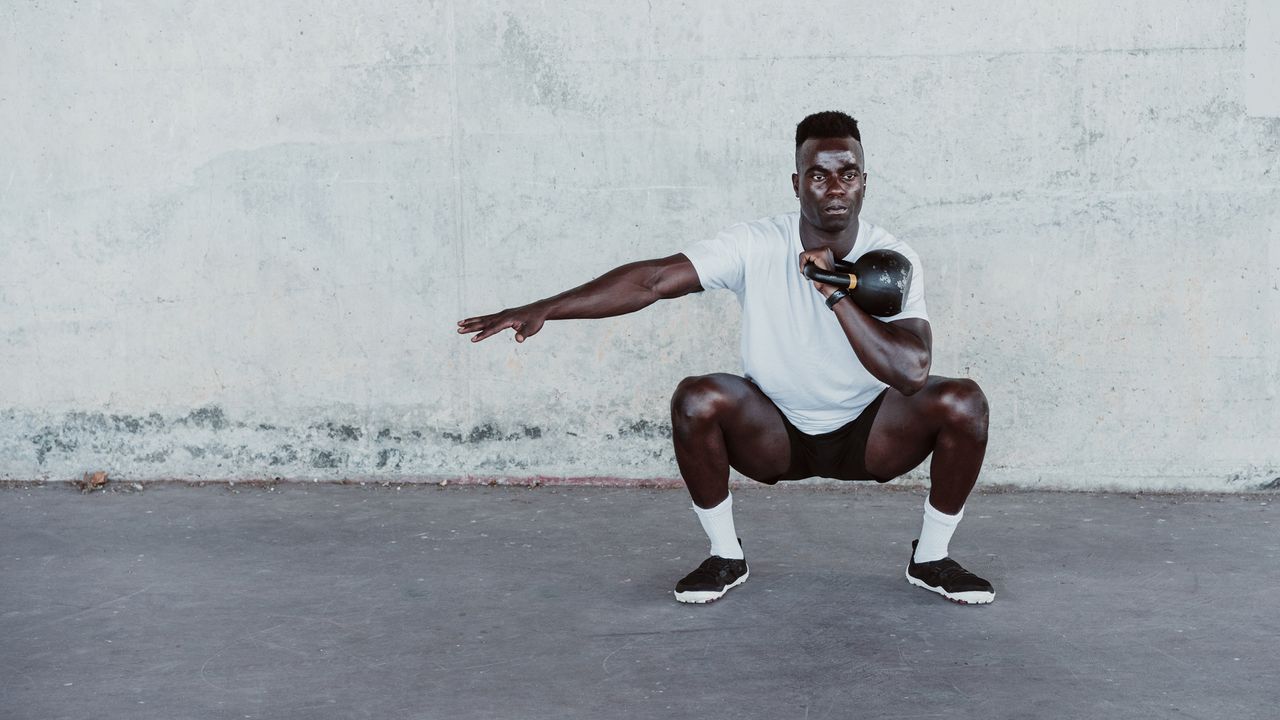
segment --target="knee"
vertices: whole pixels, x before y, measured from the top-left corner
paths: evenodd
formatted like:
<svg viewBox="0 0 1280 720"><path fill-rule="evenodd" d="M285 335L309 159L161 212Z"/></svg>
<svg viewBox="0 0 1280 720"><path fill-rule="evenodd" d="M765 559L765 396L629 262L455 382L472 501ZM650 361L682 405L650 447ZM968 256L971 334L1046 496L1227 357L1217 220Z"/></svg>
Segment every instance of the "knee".
<svg viewBox="0 0 1280 720"><path fill-rule="evenodd" d="M729 401L728 395L722 384L713 376L695 376L687 377L679 383L671 399L671 406L673 425L677 426L688 423L714 420Z"/></svg>
<svg viewBox="0 0 1280 720"><path fill-rule="evenodd" d="M943 380L937 388L937 399L943 421L947 426L967 433L982 441L986 441L989 419L989 409L987 399L979 385L968 378Z"/></svg>

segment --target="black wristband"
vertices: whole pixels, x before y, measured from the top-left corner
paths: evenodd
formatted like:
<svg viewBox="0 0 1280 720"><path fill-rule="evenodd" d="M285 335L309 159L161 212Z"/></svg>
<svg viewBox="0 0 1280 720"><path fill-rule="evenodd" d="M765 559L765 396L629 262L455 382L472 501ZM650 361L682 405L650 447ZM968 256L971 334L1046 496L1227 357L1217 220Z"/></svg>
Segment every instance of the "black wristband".
<svg viewBox="0 0 1280 720"><path fill-rule="evenodd" d="M847 297L848 297L848 292L842 289L838 289L826 298L825 302L828 308L834 310L834 306L840 301Z"/></svg>

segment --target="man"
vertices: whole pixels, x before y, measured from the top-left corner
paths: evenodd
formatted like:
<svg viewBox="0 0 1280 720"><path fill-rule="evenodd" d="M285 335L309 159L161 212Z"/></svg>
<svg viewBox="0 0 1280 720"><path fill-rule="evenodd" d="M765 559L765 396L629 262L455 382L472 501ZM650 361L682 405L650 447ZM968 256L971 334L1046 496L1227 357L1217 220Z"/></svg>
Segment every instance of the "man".
<svg viewBox="0 0 1280 720"><path fill-rule="evenodd" d="M923 273L917 253L882 229L859 219L868 175L856 120L838 111L811 115L797 125L793 185L800 212L735 225L675 256L623 265L573 290L517 308L460 321L458 331L480 341L510 327L519 343L539 332L546 320L608 317L636 311L656 301L714 288L733 289L742 304L742 350L745 378L723 373L684 379L671 400L673 437L678 465L711 546L711 556L675 586L676 600L695 603L712 602L748 578L748 568L733 521L728 479L730 467L765 484L813 476L885 482L912 469L932 453L930 489L921 530L906 571L907 581L960 603L989 603L995 598L992 586L948 557L948 544L981 468L987 440L988 412L985 396L974 381L929 375L932 337L925 306ZM868 315L834 286L807 280L801 270L809 262L829 271L838 259L847 263L874 249L895 249L914 265L912 284L899 314L881 320Z"/></svg>

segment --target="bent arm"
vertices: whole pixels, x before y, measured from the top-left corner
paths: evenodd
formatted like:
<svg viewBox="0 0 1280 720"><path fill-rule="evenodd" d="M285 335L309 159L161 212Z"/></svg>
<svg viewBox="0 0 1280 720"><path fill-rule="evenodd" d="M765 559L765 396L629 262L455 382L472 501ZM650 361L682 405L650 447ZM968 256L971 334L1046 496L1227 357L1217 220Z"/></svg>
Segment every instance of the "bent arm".
<svg viewBox="0 0 1280 720"><path fill-rule="evenodd" d="M884 322L870 315L849 299L835 303L833 310L842 329L859 360L872 375L904 395L911 395L923 388L927 380L931 362L932 335L928 320L913 318L890 322ZM833 258L830 248L820 248L799 253L799 266L801 270L810 262L825 270L832 270ZM814 280L814 289L828 299L838 288Z"/></svg>
<svg viewBox="0 0 1280 720"><path fill-rule="evenodd" d="M872 375L904 395L911 395L924 387L930 370L932 337L929 322L918 317L888 323L876 319L847 299L836 304L834 309L841 326L857 357Z"/></svg>
<svg viewBox="0 0 1280 720"><path fill-rule="evenodd" d="M477 342L508 328L515 329L518 343L539 331L546 320L598 318L610 317L637 311L661 299L673 298L703 290L691 261L681 253L664 258L635 262L618 267L587 283L553 296L523 306L459 321L458 333L477 333L471 340Z"/></svg>

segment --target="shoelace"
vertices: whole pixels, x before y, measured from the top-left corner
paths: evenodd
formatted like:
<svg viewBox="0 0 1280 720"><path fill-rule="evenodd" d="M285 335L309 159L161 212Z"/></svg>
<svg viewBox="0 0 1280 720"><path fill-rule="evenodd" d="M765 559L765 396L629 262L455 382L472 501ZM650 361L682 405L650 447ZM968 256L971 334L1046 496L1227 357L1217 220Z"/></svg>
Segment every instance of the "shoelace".
<svg viewBox="0 0 1280 720"><path fill-rule="evenodd" d="M949 558L937 561L935 578L940 585L982 585L986 582Z"/></svg>
<svg viewBox="0 0 1280 720"><path fill-rule="evenodd" d="M730 560L713 556L706 559L697 569L694 573L703 574L716 579L720 577L721 573L729 571Z"/></svg>

